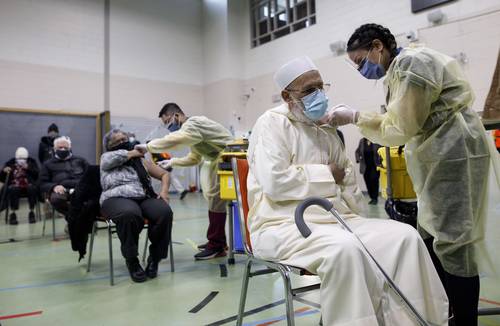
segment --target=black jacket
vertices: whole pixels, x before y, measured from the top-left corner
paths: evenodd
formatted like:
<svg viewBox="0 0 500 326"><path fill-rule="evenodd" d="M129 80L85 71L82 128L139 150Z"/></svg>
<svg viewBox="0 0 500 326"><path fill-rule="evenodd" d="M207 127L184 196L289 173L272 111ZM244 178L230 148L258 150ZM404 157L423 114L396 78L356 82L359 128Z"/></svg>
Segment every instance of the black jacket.
<svg viewBox="0 0 500 326"><path fill-rule="evenodd" d="M377 151L381 146L377 144L373 143L368 144L366 138L362 138L359 143L358 147L355 152L356 162L360 164L360 174L364 174L367 168L375 169L378 161L378 156ZM366 157L366 153L370 153L371 157Z"/></svg>
<svg viewBox="0 0 500 326"><path fill-rule="evenodd" d="M27 173L28 184L38 185L37 184L39 173L39 169L36 161L32 158L28 158L27 161L28 166ZM4 210L7 206L7 202L6 198L8 185L12 184L13 179L9 176L8 184L4 185L1 189L0 194L0 211ZM14 169L15 165L17 159L13 158L6 162L4 166L0 172L0 182L5 183L7 177L7 173L2 170L6 167L11 167L9 168Z"/></svg>
<svg viewBox="0 0 500 326"><path fill-rule="evenodd" d="M77 156L73 156L65 161L54 157L43 163L40 175L40 190L44 193L49 193L57 185L61 185L67 188L75 188L86 169L88 165L86 160Z"/></svg>
<svg viewBox="0 0 500 326"><path fill-rule="evenodd" d="M42 136L39 145L38 153L38 157L41 164L50 159L53 157L53 142L55 138L54 138L47 136Z"/></svg>
<svg viewBox="0 0 500 326"><path fill-rule="evenodd" d="M68 221L68 227L73 251L79 251L79 261L86 255L86 247L88 239L88 234L91 233L94 220L98 216L100 211L99 198L102 191L100 181L100 169L98 165L89 165L76 187L74 192L71 198L71 202Z"/></svg>
<svg viewBox="0 0 500 326"><path fill-rule="evenodd" d="M28 167L27 171L27 175L28 183L31 184L37 184L39 174L39 170L37 162L33 159L28 157L27 161ZM14 169L16 161L16 160L17 159L13 158L6 162L0 173L0 182L4 183L6 179L7 173L2 170L6 167L11 167L9 168ZM12 178L9 178L8 186L12 183Z"/></svg>

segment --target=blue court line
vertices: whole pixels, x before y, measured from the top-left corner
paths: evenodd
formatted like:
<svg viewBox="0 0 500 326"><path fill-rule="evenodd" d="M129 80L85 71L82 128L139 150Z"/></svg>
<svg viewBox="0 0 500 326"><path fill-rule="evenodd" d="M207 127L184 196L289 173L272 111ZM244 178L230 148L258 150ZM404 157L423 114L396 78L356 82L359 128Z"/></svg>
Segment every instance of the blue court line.
<svg viewBox="0 0 500 326"><path fill-rule="evenodd" d="M258 326L258 325L267 323L272 322L286 320L286 315L282 315L280 316L262 320L249 323L244 323L243 326ZM321 312L318 310L310 310L298 313L297 314L296 312L295 317L301 317L318 313Z"/></svg>

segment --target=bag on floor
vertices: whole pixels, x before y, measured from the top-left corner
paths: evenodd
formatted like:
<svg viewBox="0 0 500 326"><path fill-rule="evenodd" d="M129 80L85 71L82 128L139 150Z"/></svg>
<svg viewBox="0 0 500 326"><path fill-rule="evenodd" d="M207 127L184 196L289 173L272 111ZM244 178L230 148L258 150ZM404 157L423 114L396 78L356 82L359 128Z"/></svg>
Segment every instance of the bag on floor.
<svg viewBox="0 0 500 326"><path fill-rule="evenodd" d="M411 225L415 228L417 227L417 214L418 210L417 206L417 202L406 202L395 199L388 199L385 204L385 210L389 217L394 220Z"/></svg>

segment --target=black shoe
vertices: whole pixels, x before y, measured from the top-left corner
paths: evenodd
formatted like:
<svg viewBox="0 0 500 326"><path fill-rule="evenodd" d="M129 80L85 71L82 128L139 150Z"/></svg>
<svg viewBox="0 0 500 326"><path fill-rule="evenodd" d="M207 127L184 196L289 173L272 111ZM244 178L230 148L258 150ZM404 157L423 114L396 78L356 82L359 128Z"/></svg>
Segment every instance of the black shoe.
<svg viewBox="0 0 500 326"><path fill-rule="evenodd" d="M378 200L377 199L373 199L367 204L372 205L377 205L378 204Z"/></svg>
<svg viewBox="0 0 500 326"><path fill-rule="evenodd" d="M158 273L158 266L160 261L159 260L157 261L152 258L152 256L148 256L146 269L145 270L147 277L152 279L157 277Z"/></svg>
<svg viewBox="0 0 500 326"><path fill-rule="evenodd" d="M33 211L30 211L29 214L28 219L29 217L29 223L32 224L36 223L36 220L35 215Z"/></svg>
<svg viewBox="0 0 500 326"><path fill-rule="evenodd" d="M146 274L139 262L140 261L137 258L131 259L126 260L126 264L130 274L131 278L134 282L140 283L146 281Z"/></svg>
<svg viewBox="0 0 500 326"><path fill-rule="evenodd" d="M188 190L184 190L184 192L183 190L180 196L180 200L183 200L185 197L189 192Z"/></svg>
<svg viewBox="0 0 500 326"><path fill-rule="evenodd" d="M195 260L206 260L215 258L222 257L226 256L226 251L223 249L209 249L207 248L195 255L194 256Z"/></svg>
<svg viewBox="0 0 500 326"><path fill-rule="evenodd" d="M15 213L11 213L9 216L9 224L12 225L16 225L18 224L17 217Z"/></svg>

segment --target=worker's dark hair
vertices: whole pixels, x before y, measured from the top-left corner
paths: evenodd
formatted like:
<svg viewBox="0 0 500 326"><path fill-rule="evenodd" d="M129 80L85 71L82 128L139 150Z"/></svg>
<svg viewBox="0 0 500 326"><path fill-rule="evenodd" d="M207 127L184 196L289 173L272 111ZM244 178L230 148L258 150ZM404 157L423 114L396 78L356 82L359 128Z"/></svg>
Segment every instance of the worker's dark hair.
<svg viewBox="0 0 500 326"><path fill-rule="evenodd" d="M373 40L377 39L381 41L388 50L394 58L397 54L397 44L394 36L389 29L377 24L369 23L371 24L365 24L356 29L349 39L347 46L347 51L349 52L354 51L360 49L365 49L369 50L372 46Z"/></svg>
<svg viewBox="0 0 500 326"><path fill-rule="evenodd" d="M174 113L184 114L184 113L176 103L171 102L164 105L160 111L158 117L160 117L165 114L176 114Z"/></svg>

